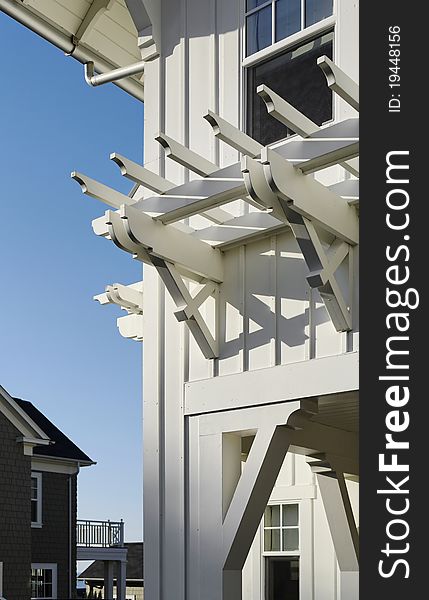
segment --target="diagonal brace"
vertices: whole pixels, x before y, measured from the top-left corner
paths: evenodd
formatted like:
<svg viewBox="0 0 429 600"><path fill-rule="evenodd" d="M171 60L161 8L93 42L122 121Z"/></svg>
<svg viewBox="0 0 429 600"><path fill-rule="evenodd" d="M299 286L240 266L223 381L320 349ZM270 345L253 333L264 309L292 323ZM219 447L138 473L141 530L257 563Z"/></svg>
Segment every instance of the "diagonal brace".
<svg viewBox="0 0 429 600"><path fill-rule="evenodd" d="M317 288L337 331L349 331L352 327L351 311L346 302L335 277L336 271L349 254L350 246L337 237L326 252L321 242L317 232L312 222L286 206L284 209L293 233L295 237L310 271L307 280L311 288Z"/></svg>
<svg viewBox="0 0 429 600"><path fill-rule="evenodd" d="M152 255L152 262L176 305L178 309L174 314L179 322L186 322L198 345L206 358L210 359L218 357L219 353L217 340L213 336L210 331L199 310L200 306L211 296L217 298L218 292L218 285L209 280L194 298L193 298L181 276L175 268L173 264Z"/></svg>

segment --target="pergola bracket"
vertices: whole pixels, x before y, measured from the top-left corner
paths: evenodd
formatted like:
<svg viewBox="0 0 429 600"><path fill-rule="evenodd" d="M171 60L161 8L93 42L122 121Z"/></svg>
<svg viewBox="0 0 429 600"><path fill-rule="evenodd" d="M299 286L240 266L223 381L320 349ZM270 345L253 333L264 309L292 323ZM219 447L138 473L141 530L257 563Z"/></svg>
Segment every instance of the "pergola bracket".
<svg viewBox="0 0 429 600"><path fill-rule="evenodd" d="M173 264L154 256L152 262L178 309L174 313L179 322L185 322L189 328L196 342L206 359L218 358L219 352L217 337L217 332L213 335L200 312L200 308L205 301L212 295L215 299L215 312L217 316L219 288L217 284L212 281L205 281L201 290L194 296L192 296L182 277ZM215 328L217 331L217 319L215 315Z"/></svg>
<svg viewBox="0 0 429 600"><path fill-rule="evenodd" d="M317 64L322 70L327 80L328 87L331 89L357 111L359 111L359 85L354 81L326 56L322 56L317 59Z"/></svg>

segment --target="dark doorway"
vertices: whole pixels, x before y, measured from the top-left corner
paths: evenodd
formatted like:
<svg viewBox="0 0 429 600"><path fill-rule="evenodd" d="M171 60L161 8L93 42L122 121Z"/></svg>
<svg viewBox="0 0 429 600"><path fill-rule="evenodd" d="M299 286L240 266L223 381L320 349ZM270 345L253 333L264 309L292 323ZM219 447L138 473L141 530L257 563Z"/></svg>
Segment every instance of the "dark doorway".
<svg viewBox="0 0 429 600"><path fill-rule="evenodd" d="M265 568L265 600L299 600L299 557L282 557L276 556L274 557L266 557Z"/></svg>

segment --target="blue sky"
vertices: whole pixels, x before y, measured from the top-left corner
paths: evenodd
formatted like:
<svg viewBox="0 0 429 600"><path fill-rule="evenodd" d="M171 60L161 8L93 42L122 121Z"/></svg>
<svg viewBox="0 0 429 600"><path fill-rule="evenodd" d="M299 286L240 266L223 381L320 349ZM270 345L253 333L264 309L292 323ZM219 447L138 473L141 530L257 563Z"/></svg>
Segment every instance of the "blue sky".
<svg viewBox="0 0 429 600"><path fill-rule="evenodd" d="M105 212L106 206L83 195L77 183L70 179L70 171L77 169L127 194L132 185L121 177L118 167L109 160L110 152L117 151L138 162L142 161L143 105L111 84L93 90L84 82L83 66L0 12L0 171L1 175L0 296L0 382L11 394L31 401L99 464L82 470L79 483L79 514L80 518L125 520L127 540L142 540L141 511L141 344L121 338L116 328L116 318L122 312L114 307L102 307L92 300L93 295L103 291L106 284L115 282L130 283L141 279L141 264L92 232L91 221Z"/></svg>

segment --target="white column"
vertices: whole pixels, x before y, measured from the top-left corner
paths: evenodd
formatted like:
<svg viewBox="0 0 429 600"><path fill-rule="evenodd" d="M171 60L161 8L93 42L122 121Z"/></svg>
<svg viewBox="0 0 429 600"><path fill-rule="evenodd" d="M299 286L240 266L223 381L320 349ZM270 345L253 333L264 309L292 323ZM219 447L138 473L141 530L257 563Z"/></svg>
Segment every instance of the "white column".
<svg viewBox="0 0 429 600"><path fill-rule="evenodd" d="M104 600L113 600L113 561L104 561Z"/></svg>
<svg viewBox="0 0 429 600"><path fill-rule="evenodd" d="M126 600L126 567L127 563L126 559L121 561L118 561L117 566L117 600Z"/></svg>
<svg viewBox="0 0 429 600"><path fill-rule="evenodd" d="M316 476L336 554L340 573L340 600L358 600L359 596L358 579L359 572L358 553L358 535L350 502L342 473L338 473L338 477L318 474Z"/></svg>

